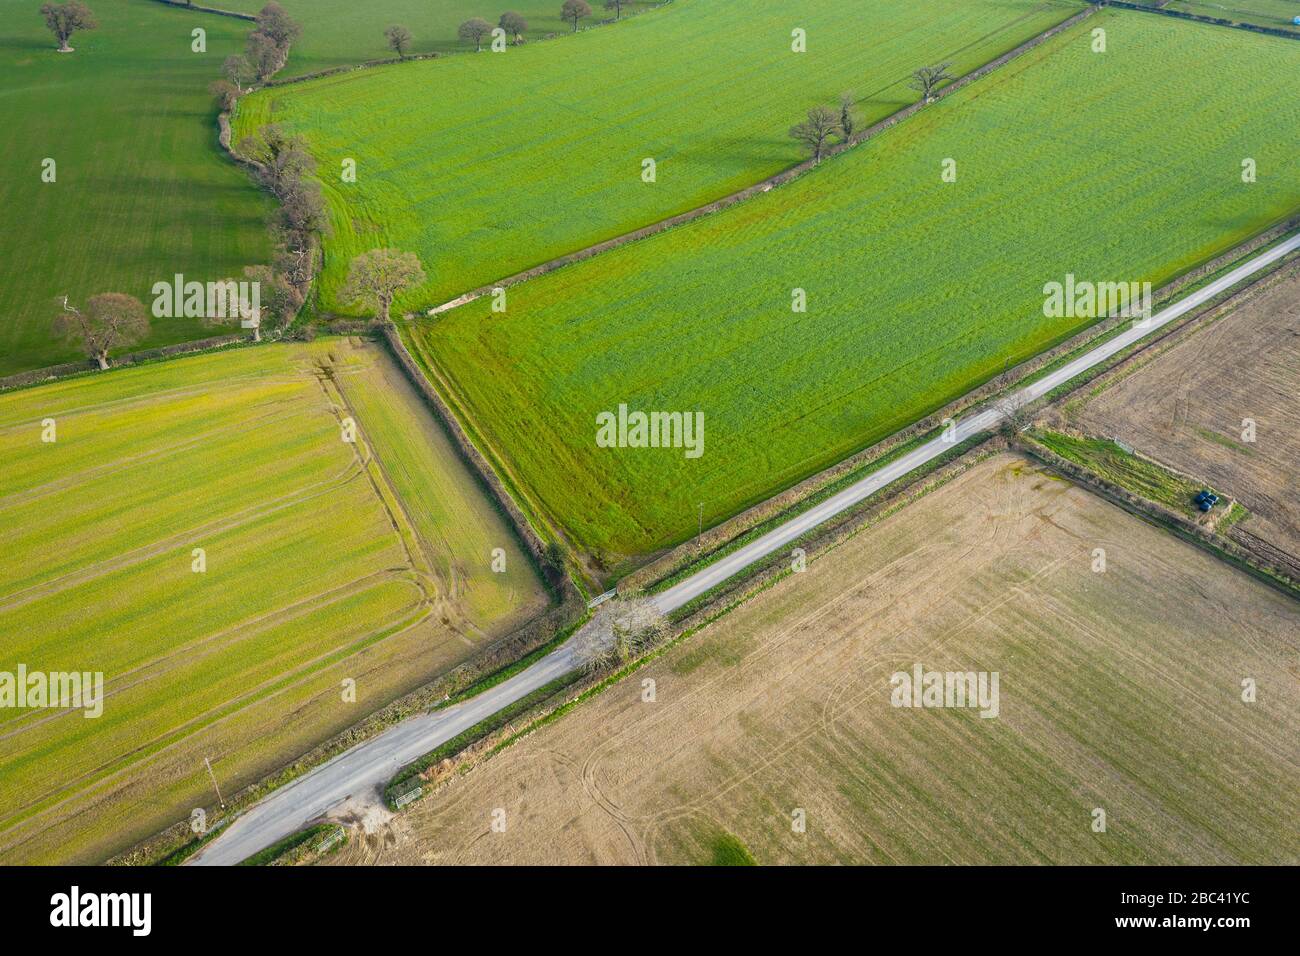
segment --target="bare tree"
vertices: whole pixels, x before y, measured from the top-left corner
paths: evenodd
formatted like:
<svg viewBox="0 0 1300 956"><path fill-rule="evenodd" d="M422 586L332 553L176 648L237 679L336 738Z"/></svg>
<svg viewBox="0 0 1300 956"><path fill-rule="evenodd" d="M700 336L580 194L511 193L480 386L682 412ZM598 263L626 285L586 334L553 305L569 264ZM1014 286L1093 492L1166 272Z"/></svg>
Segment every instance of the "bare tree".
<svg viewBox="0 0 1300 956"><path fill-rule="evenodd" d="M476 46L476 52L481 51L481 39L492 31L492 25L482 18L475 17L462 23L459 28L458 35L461 40L467 42L473 42Z"/></svg>
<svg viewBox="0 0 1300 956"><path fill-rule="evenodd" d="M526 19L520 14L509 10L501 15L498 25L501 29L514 36L514 44L517 45L522 42L522 34L527 30L528 26Z"/></svg>
<svg viewBox="0 0 1300 956"><path fill-rule="evenodd" d="M287 55L290 46L301 36L302 30L301 26L291 18L280 4L272 0L263 7L256 17L256 31L266 36L278 47L283 49Z"/></svg>
<svg viewBox="0 0 1300 956"><path fill-rule="evenodd" d="M792 127L789 132L790 136L798 141L810 151L815 164L819 164L824 154L827 142L832 134L839 128L838 120L834 112L824 107L816 107L809 110L805 121Z"/></svg>
<svg viewBox="0 0 1300 956"><path fill-rule="evenodd" d="M391 305L398 294L406 289L423 283L426 277L419 260L415 254L393 249L374 249L357 256L352 260L347 281L341 295L344 301L373 308L383 322L389 322Z"/></svg>
<svg viewBox="0 0 1300 956"><path fill-rule="evenodd" d="M609 10L613 9L616 13L616 20L621 18L621 7L623 2L627 0L605 0L604 5L604 9Z"/></svg>
<svg viewBox="0 0 1300 956"><path fill-rule="evenodd" d="M97 362L99 368L103 370L109 367L109 352L119 347L135 344L147 336L150 326L148 314L140 301L132 296L120 293L104 293L90 297L84 311L70 305L67 296L62 297L61 310L56 316L53 323L55 334L84 349L88 357Z"/></svg>
<svg viewBox="0 0 1300 956"><path fill-rule="evenodd" d="M278 3L270 2L265 5L256 17L256 27L249 35L246 42L246 51L242 58L228 57L223 66L227 79L241 88L244 82L265 81L281 69L287 62L292 44L301 34L301 27Z"/></svg>
<svg viewBox="0 0 1300 956"><path fill-rule="evenodd" d="M287 278L301 294L310 282L315 255L314 233L329 233L330 224L321 186L313 177L316 165L301 136L287 136L278 124L269 124L260 128L256 136L245 137L238 145L237 152L257 164L259 180L279 199L274 226L283 249L277 272Z"/></svg>
<svg viewBox="0 0 1300 956"><path fill-rule="evenodd" d="M231 110L238 98L240 92L235 85L224 79L219 79L209 84L209 91L217 98L220 110L225 111Z"/></svg>
<svg viewBox="0 0 1300 956"><path fill-rule="evenodd" d="M840 135L845 142L851 140L857 127L857 117L852 94L847 92L841 95L840 104L840 110L838 123Z"/></svg>
<svg viewBox="0 0 1300 956"><path fill-rule="evenodd" d="M74 52L68 42L75 31L95 29L98 25L94 15L85 5L77 0L69 0L63 3L46 3L41 6L40 11L47 25L59 43L58 52Z"/></svg>
<svg viewBox="0 0 1300 956"><path fill-rule="evenodd" d="M251 329L254 341L261 341L262 330L275 331L281 329L296 313L302 302L302 297L285 276L277 273L270 265L256 265L243 268L245 280L257 284L259 309L254 313L250 303L235 298L236 309L231 315L223 317L204 317L203 323L210 326L221 326L239 322L243 327ZM235 279L226 279L224 283L235 283Z"/></svg>
<svg viewBox="0 0 1300 956"><path fill-rule="evenodd" d="M291 244L283 234L277 237L278 241L274 265L275 274L283 276L293 289L296 300L292 306L294 314L300 307L312 280L314 260L311 245Z"/></svg>
<svg viewBox="0 0 1300 956"><path fill-rule="evenodd" d="M292 235L303 238L312 233L329 234L330 228L326 205L320 183L314 179L303 179L295 182L282 194L279 220L282 228Z"/></svg>
<svg viewBox="0 0 1300 956"><path fill-rule="evenodd" d="M561 12L561 18L566 21L571 21L573 25L573 31L577 32L579 20L592 14L591 8L585 0L564 0Z"/></svg>
<svg viewBox="0 0 1300 956"><path fill-rule="evenodd" d="M667 622L648 600L618 600L609 604L580 631L575 642L575 655L585 673L590 675L622 667L661 641L667 635Z"/></svg>
<svg viewBox="0 0 1300 956"><path fill-rule="evenodd" d="M384 33L388 46L398 54L400 59L404 59L406 51L413 40L413 36L407 27L400 25L392 25L386 29Z"/></svg>
<svg viewBox="0 0 1300 956"><path fill-rule="evenodd" d="M280 70L287 62L289 48L280 46L269 36L256 30L249 34L246 43L246 52L244 56L256 81L263 82Z"/></svg>
<svg viewBox="0 0 1300 956"><path fill-rule="evenodd" d="M246 56L233 54L226 57L223 63L222 69L225 79L236 87L239 93L243 93L245 84L251 84L255 78L255 69Z"/></svg>
<svg viewBox="0 0 1300 956"><path fill-rule="evenodd" d="M297 182L314 173L316 166L315 160L307 150L305 140L300 136L288 136L278 124L269 124L260 128L256 136L245 137L238 145L239 153L258 164L260 179L278 198L282 198Z"/></svg>
<svg viewBox="0 0 1300 956"><path fill-rule="evenodd" d="M935 90L942 83L955 78L947 72L950 63L945 62L932 66L924 66L916 70L909 84L910 88L921 93L923 101L927 104L933 102Z"/></svg>

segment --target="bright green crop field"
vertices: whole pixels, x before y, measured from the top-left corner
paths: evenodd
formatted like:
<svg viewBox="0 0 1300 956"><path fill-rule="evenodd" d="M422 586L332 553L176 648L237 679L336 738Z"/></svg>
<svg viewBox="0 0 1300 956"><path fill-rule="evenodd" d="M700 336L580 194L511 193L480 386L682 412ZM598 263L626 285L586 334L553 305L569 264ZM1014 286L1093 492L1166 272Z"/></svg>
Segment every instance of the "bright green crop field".
<svg viewBox="0 0 1300 956"><path fill-rule="evenodd" d="M387 46L383 31L391 24L405 25L414 35L409 54L473 51L474 47L457 38L459 24L477 15L495 26L503 12L508 10L522 14L530 27L524 36L526 42L571 32L572 26L560 18L561 0L398 0L280 0L281 4L305 29L280 77L291 77L368 60L387 58L396 55ZM266 0L213 0L209 5L240 12L257 13ZM605 11L601 2L592 2L593 16L581 22L584 29L614 15ZM624 3L623 17L655 5L644 0Z"/></svg>
<svg viewBox="0 0 1300 956"><path fill-rule="evenodd" d="M794 10L778 0L678 0L670 5L576 37L483 54L377 68L267 90L241 100L236 120L241 136L272 120L307 137L321 169L334 228L320 285L325 308L349 312L336 298L352 257L369 248L391 246L418 253L430 281L398 301L406 309L439 304L480 285L727 195L799 162L803 154L786 133L814 105L837 103L841 92L854 92L864 123L879 119L916 100L906 81L919 65L946 59L964 73L1082 8L1061 0L826 0ZM807 53L791 52L793 28L807 31ZM356 183L341 181L342 162L356 160ZM656 182L641 180L646 157L656 161Z"/></svg>
<svg viewBox="0 0 1300 956"><path fill-rule="evenodd" d="M0 671L98 671L104 674L103 714L91 720L74 711L7 707L0 712L0 856L2 862L97 862L213 801L203 757L208 757L227 797L468 656L485 640L506 632L546 605L545 593L512 534L412 388L382 349L351 340L323 339L309 345L266 345L114 371L0 395L0 635ZM505 573L492 573L492 549L505 550ZM355 421L356 442L344 442L342 421ZM355 680L355 701L343 698L342 681ZM42 440L45 421L53 420L53 441Z"/></svg>
<svg viewBox="0 0 1300 956"><path fill-rule="evenodd" d="M178 272L201 282L238 274L244 265L269 261L269 242L264 220L271 206L246 175L221 153L216 138L215 105L206 88L219 75L222 58L241 48L249 25L233 19L171 9L150 0L92 0L100 28L73 36L74 54L59 54L35 3L25 0L0 0L5 36L0 45L0 151L6 166L0 178L0 262L0 375L77 359L80 355L50 335L57 297L68 293L76 301L101 292L128 292L148 304L151 285ZM150 346L210 335L195 319L155 320ZM198 26L207 31L207 53L191 52L191 31ZM54 159L56 182L42 182L44 159Z"/></svg>
<svg viewBox="0 0 1300 956"><path fill-rule="evenodd" d="M1293 19L1300 15L1300 3L1295 0L1175 0L1168 6L1175 10L1206 16L1300 32L1300 26L1294 25Z"/></svg>
<svg viewBox="0 0 1300 956"><path fill-rule="evenodd" d="M903 427L1003 370L1088 326L1090 318L1044 318L1043 285L1071 274L1090 281L1150 281L1157 287L1294 212L1300 205L1300 99L1294 95L1300 43L1136 12L1111 11L1091 19L802 178L715 215L510 289L507 314L493 314L486 299L402 327L413 347L534 507L566 531L576 548L601 556L607 568L694 534L701 504L706 526L766 497ZM689 460L680 449L596 447L596 416L621 404L644 411L702 411L706 421L704 454ZM1091 52L1091 30L1107 30L1107 53ZM1181 80L1152 87L1152 63ZM1243 183L1242 158L1256 160L1258 181ZM795 288L807 291L807 313L791 311ZM956 182L941 181L945 159L956 160Z"/></svg>

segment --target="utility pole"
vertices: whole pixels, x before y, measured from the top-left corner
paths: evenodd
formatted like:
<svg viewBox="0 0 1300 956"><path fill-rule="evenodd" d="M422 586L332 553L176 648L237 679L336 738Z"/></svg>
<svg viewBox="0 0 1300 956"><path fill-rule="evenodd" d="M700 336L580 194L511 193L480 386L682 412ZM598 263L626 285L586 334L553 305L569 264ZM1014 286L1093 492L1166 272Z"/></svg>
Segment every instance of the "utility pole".
<svg viewBox="0 0 1300 956"><path fill-rule="evenodd" d="M699 503L698 507L699 509L699 522L697 534L697 551L702 549L702 515L703 503Z"/></svg>
<svg viewBox="0 0 1300 956"><path fill-rule="evenodd" d="M224 810L224 802L216 780L215 775L208 759L205 755L204 761L218 798L222 810Z"/></svg>

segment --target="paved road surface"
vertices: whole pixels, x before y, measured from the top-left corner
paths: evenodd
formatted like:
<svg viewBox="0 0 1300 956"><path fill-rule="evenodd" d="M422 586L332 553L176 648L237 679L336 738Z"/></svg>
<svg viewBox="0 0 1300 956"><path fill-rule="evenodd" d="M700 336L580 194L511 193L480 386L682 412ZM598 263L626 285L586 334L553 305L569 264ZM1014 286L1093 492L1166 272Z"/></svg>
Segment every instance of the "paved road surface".
<svg viewBox="0 0 1300 956"><path fill-rule="evenodd" d="M198 865L232 865L296 831L353 796L373 799L377 788L382 788L399 768L577 666L573 639L525 670L469 701L406 721L332 759L286 787L276 790L238 818L189 861ZM1048 375L958 422L947 439L935 438L712 565L655 596L652 601L664 613L675 610L764 557L788 545L813 528L853 506L875 492L947 452L954 444L998 426L1006 411L1037 399L1300 247L1300 233L1153 316Z"/></svg>

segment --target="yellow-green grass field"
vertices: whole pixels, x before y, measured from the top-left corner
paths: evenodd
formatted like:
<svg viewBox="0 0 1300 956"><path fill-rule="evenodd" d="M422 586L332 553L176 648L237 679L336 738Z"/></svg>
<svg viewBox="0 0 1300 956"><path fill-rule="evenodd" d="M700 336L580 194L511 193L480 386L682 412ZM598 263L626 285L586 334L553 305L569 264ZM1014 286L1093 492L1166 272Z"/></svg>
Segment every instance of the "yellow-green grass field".
<svg viewBox="0 0 1300 956"><path fill-rule="evenodd" d="M509 289L507 313L493 313L488 298L402 327L418 356L538 514L561 527L578 550L601 556L607 568L694 535L700 518L708 526L860 450L1089 325L1093 318L1044 316L1044 285L1072 273L1082 280L1168 282L1300 209L1300 99L1293 95L1300 43L1133 11L1102 12L796 181L721 212ZM639 411L700 411L705 419L704 453L692 460L679 449L597 447L597 415L625 404ZM1153 91L1149 79L1152 63L1161 63L1182 79ZM1242 182L1244 157L1256 161L1257 182ZM1107 31L1107 52L1091 51L1096 27ZM796 288L807 293L807 312L792 312ZM948 158L956 163L956 181L941 179Z"/></svg>
<svg viewBox="0 0 1300 956"><path fill-rule="evenodd" d="M864 124L881 118L916 100L907 79L922 64L948 59L957 73L971 70L1083 8L1070 0L832 0L792 8L778 0L680 1L577 37L477 55L370 69L262 91L241 101L235 119L239 137L273 121L307 138L319 165L334 227L319 288L326 310L356 311L336 298L352 257L369 248L390 246L418 253L429 280L397 302L400 309L437 305L473 288L720 198L795 164L805 156L786 132L814 105L836 105L842 92L853 93ZM792 29L807 32L807 53L792 53ZM642 181L644 159L656 161L656 182ZM345 159L356 161L356 182L340 178Z"/></svg>
<svg viewBox="0 0 1300 956"><path fill-rule="evenodd" d="M205 756L227 797L471 654L546 606L545 592L512 533L387 353L357 340L327 339L308 345L273 345L198 356L0 395L0 670L104 672L103 716L36 708L0 710L0 860L7 862L96 862L212 802ZM506 552L506 573L489 568L494 548ZM344 701L342 681L355 680L356 702ZM345 420L355 422L356 442L343 441ZM43 441L47 420L53 421L54 442ZM203 549L204 570L195 571L196 549Z"/></svg>
<svg viewBox="0 0 1300 956"><path fill-rule="evenodd" d="M355 835L328 864L625 864L666 863L855 864L1294 865L1300 861L1300 770L1294 733L1300 710L1295 664L1300 648L1300 603L1018 456L1001 455L980 464L789 575L639 669L422 800L380 832ZM998 673L997 716L981 717L977 708L893 707L893 675L919 666L927 672ZM490 832L497 807L505 812L506 832ZM1104 833L1092 828L1098 808L1106 813ZM1095 548L1106 550L1105 570L1096 570ZM654 702L643 700L645 681L654 681ZM1254 700L1243 700L1245 680L1253 681ZM791 826L801 808L804 830Z"/></svg>
<svg viewBox="0 0 1300 956"><path fill-rule="evenodd" d="M215 103L208 90L226 56L241 49L250 23L167 7L152 0L92 0L99 28L72 36L73 54L60 54L39 13L40 2L0 0L4 34L0 41L0 154L5 158L0 180L0 376L78 359L81 353L51 336L51 322L58 309L55 298L67 294L76 303L103 291L128 293L149 304L152 284L178 273L202 282L238 274L245 265L269 262L270 245L265 224L271 203L218 147ZM156 319L146 347L213 335L194 319ZM206 53L192 52L194 28L206 30ZM54 160L55 182L42 181L45 159Z"/></svg>
<svg viewBox="0 0 1300 956"><path fill-rule="evenodd" d="M500 0L496 5L479 0L365 0L281 0L281 6L304 27L302 35L294 45L287 65L276 77L292 77L360 62L397 56L387 45L384 30L395 23L408 27L414 39L406 54L472 52L476 47L458 38L459 25L473 17L482 17L495 27L501 14L507 10L522 14L530 27L524 34L525 43L572 32L572 25L560 18L561 3L550 0ZM221 0L221 8L256 14L264 5L266 0ZM613 11L604 11L603 2L590 3L594 14L580 22L583 29L615 16ZM622 5L624 18L656 4L642 0L630 0Z"/></svg>

